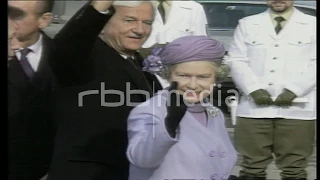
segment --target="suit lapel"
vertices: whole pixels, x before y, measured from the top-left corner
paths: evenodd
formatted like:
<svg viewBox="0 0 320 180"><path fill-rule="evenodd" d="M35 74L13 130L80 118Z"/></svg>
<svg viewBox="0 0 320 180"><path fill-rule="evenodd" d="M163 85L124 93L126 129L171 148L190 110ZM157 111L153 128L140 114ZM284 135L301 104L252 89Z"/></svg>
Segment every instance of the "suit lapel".
<svg viewBox="0 0 320 180"><path fill-rule="evenodd" d="M110 47L110 46L103 42L99 39L98 42L103 44L103 47L107 48L109 50L103 50L102 54L104 52L112 53L107 56L110 57L114 58L114 64L118 64L116 65L119 66L120 69L124 69L125 73L132 79L132 84L133 82L137 89L145 90L151 93L151 88L142 71L137 69L133 64L129 62L120 55L119 54L116 50ZM138 56L138 60L137 58L141 69L141 58L140 60ZM132 86L130 83L130 87L132 87ZM107 66L109 65L107 64L106 64Z"/></svg>
<svg viewBox="0 0 320 180"><path fill-rule="evenodd" d="M286 35L287 35L292 32L292 29L295 29L295 33L296 32L300 31L297 28L301 27L296 25L302 24L306 23L305 22L302 16L301 17L302 13L300 11L294 8L291 16L286 24L283 28L279 33L277 37L278 39L282 38Z"/></svg>
<svg viewBox="0 0 320 180"><path fill-rule="evenodd" d="M151 87L148 82L146 78L141 69L142 69L141 66L140 59L136 59L139 63L139 69L137 69L129 62L125 62L128 60L123 59L125 66L123 67L127 70L126 71L138 88L139 89L147 90L150 93L152 93L152 91ZM136 56L135 58L137 58Z"/></svg>
<svg viewBox="0 0 320 180"><path fill-rule="evenodd" d="M301 18L301 12L298 10L294 8L293 14L292 15L289 19L285 26L283 28L279 33L280 34L276 34L274 25L273 24L268 10L263 13L262 14L262 20L255 23L261 25L261 29L264 31L267 31L267 34L271 36L274 39L278 39L282 38L290 32L291 32L293 31L291 30L296 28L294 26L298 23L304 23L303 18Z"/></svg>
<svg viewBox="0 0 320 180"><path fill-rule="evenodd" d="M43 33L43 44L41 57L40 59L38 68L35 74L35 76L32 82L32 83L37 85L37 88L39 91L43 89L49 83L51 75L51 71L49 67L48 61L50 57L49 57L51 53L51 47L52 41L48 36Z"/></svg>
<svg viewBox="0 0 320 180"><path fill-rule="evenodd" d="M277 38L277 35L275 31L273 23L268 10L263 13L262 14L262 20L258 22L261 26L261 29L264 31L273 38Z"/></svg>
<svg viewBox="0 0 320 180"><path fill-rule="evenodd" d="M190 14L192 10L191 7L186 6L184 3L180 3L179 1L171 1L171 9L169 14L167 18L167 22L164 24L164 28L167 30L177 25L176 24L177 17L179 17L183 16L183 14ZM189 10L189 13L188 12Z"/></svg>
<svg viewBox="0 0 320 180"><path fill-rule="evenodd" d="M167 29L171 27L172 27L172 23L174 23L175 18L171 18L173 17L177 16L176 15L177 8L179 8L173 0L171 3L171 7L170 12L167 18L165 19L167 20L165 24L164 23L164 28Z"/></svg>

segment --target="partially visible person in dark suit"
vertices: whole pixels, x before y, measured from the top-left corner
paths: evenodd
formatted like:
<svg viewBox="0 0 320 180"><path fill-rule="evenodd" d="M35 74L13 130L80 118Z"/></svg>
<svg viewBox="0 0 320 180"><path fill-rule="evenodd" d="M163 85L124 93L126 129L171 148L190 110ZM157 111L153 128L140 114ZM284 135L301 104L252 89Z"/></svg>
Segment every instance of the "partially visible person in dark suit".
<svg viewBox="0 0 320 180"><path fill-rule="evenodd" d="M51 54L52 40L43 33L41 29L46 27L50 23L52 15L51 12L53 5L53 1L46 0L36 1L15 1L9 0L8 5L10 22L15 26L15 36L20 43L21 48L15 51L8 62L8 158L8 176L9 180L15 180L19 179L28 180L37 180L45 176L48 171L52 156L54 132L54 128L52 118L52 103L51 98L53 86L52 74L48 66L47 61Z"/></svg>
<svg viewBox="0 0 320 180"><path fill-rule="evenodd" d="M67 23L54 39L57 50L51 62L51 66L61 90L57 94L58 109L55 114L58 125L55 143L55 149L48 177L49 180L128 180L129 163L126 157L126 150L128 142L127 131L127 118L132 108L145 100L162 87L154 76L142 71L142 58L137 51L150 34L154 15L152 3L145 1L91 1L78 11ZM104 41L99 37L99 33L104 29Z"/></svg>

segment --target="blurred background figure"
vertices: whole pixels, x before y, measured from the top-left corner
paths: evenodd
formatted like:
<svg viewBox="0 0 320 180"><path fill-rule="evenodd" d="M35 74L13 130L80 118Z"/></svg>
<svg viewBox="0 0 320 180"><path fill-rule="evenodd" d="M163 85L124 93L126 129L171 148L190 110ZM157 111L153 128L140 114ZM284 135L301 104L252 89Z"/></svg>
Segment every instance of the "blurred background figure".
<svg viewBox="0 0 320 180"><path fill-rule="evenodd" d="M153 1L153 2L156 9L154 21L152 25L152 31L149 37L142 47L145 48L149 48L155 44L165 44L172 41L177 38L184 36L193 35L207 35L206 30L206 26L207 22L206 15L202 6L198 3L194 1L179 1L163 0Z"/></svg>
<svg viewBox="0 0 320 180"><path fill-rule="evenodd" d="M141 50L139 51L143 57L145 57L150 54L152 47L157 44L165 44L172 41L177 38L185 36L196 35L207 35L206 30L207 22L206 15L202 6L198 3L194 1L181 1L161 0L153 1L153 3L156 8L155 14L154 21L152 25L152 31L148 39L143 45ZM159 76L157 76L163 88L170 86L168 82Z"/></svg>

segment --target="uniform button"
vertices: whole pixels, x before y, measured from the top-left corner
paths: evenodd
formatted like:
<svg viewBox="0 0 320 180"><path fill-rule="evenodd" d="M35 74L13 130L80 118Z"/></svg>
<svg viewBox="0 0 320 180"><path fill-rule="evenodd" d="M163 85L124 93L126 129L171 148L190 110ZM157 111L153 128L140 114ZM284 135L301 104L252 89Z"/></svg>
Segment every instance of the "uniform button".
<svg viewBox="0 0 320 180"><path fill-rule="evenodd" d="M222 159L223 158L226 156L226 153L224 152L220 152L219 155Z"/></svg>
<svg viewBox="0 0 320 180"><path fill-rule="evenodd" d="M210 157L214 157L215 155L215 151L210 151L209 154Z"/></svg>
<svg viewBox="0 0 320 180"><path fill-rule="evenodd" d="M268 83L269 86L270 84L270 86L274 84L272 83Z"/></svg>
<svg viewBox="0 0 320 180"><path fill-rule="evenodd" d="M280 45L276 44L273 46L277 47Z"/></svg>
<svg viewBox="0 0 320 180"><path fill-rule="evenodd" d="M274 70L270 70L270 72L276 72Z"/></svg>
<svg viewBox="0 0 320 180"><path fill-rule="evenodd" d="M277 58L278 57L273 57L273 60L276 60Z"/></svg>
<svg viewBox="0 0 320 180"><path fill-rule="evenodd" d="M216 180L217 176L217 174L214 174L210 176L211 180Z"/></svg>
<svg viewBox="0 0 320 180"><path fill-rule="evenodd" d="M299 41L298 40L298 44L301 44L303 42Z"/></svg>
<svg viewBox="0 0 320 180"><path fill-rule="evenodd" d="M257 42L255 41L251 42L254 44Z"/></svg>

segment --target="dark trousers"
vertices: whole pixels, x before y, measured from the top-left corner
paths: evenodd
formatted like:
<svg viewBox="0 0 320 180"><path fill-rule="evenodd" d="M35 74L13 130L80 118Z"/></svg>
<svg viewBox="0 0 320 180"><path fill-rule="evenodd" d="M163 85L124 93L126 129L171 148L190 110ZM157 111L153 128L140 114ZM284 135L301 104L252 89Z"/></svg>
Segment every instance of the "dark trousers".
<svg viewBox="0 0 320 180"><path fill-rule="evenodd" d="M242 169L239 176L266 177L266 169L273 159L272 153L275 157L275 164L281 171L280 176L283 178L306 178L307 174L305 169L308 163L308 158L312 155L315 135L315 121L313 120L274 119L262 119L242 118L238 117L234 135L235 141L235 147L239 153L243 156Z"/></svg>

